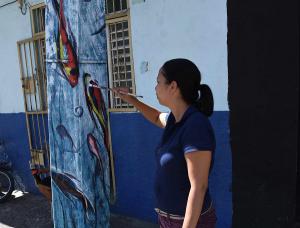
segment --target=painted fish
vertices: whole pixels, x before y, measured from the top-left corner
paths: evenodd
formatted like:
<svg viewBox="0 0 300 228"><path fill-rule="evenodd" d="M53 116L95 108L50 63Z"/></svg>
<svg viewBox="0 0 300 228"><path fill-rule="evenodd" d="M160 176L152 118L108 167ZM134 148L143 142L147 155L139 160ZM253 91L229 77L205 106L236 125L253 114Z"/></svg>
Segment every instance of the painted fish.
<svg viewBox="0 0 300 228"><path fill-rule="evenodd" d="M73 151L74 152L76 152L76 148L75 146L72 138L68 132L64 125L60 124L56 127L57 134L58 133L62 139L67 138L71 144Z"/></svg>
<svg viewBox="0 0 300 228"><path fill-rule="evenodd" d="M96 35L100 33L104 30L105 26L105 22L99 29L91 34L92 35Z"/></svg>
<svg viewBox="0 0 300 228"><path fill-rule="evenodd" d="M74 40L74 45L76 47L76 45L74 37L72 31L70 30L70 26L68 26L70 31L70 34L67 33L67 26L66 20L64 15L63 0L60 0L60 4L58 4L57 0L52 0L53 5L56 13L59 19L59 34L58 34L56 43L59 61L60 60L64 62L61 62L61 68L63 73L65 77L69 82L69 84L73 87L75 87L78 83L79 72L76 51L75 53L76 48L73 47L73 45L70 39L69 39L69 35L72 37L73 42ZM64 50L66 50L66 55L65 57Z"/></svg>
<svg viewBox="0 0 300 228"><path fill-rule="evenodd" d="M71 196L76 198L81 201L83 207L85 211L86 212L90 210L92 210L94 214L95 213L95 209L94 207L83 191L80 187L80 182L73 176L71 174L65 173L53 172L52 170L51 175L52 179L56 185L69 200Z"/></svg>
<svg viewBox="0 0 300 228"><path fill-rule="evenodd" d="M96 171L98 176L100 174L101 181L102 183L105 196L109 202L110 197L109 196L110 189L109 191L110 186L105 183L104 170L104 163L98 146L98 142L96 138L90 133L87 136L87 143L91 154L95 156L97 159Z"/></svg>
<svg viewBox="0 0 300 228"><path fill-rule="evenodd" d="M91 75L87 73L84 74L85 95L88 108L91 116L96 126L98 126L94 117L94 115L95 115L102 129L104 136L104 142L107 150L108 152L110 148L108 134L108 124L107 122L108 118L106 110L105 104L102 93L97 81L91 79Z"/></svg>
<svg viewBox="0 0 300 228"><path fill-rule="evenodd" d="M103 162L97 142L96 138L90 133L87 136L87 142L89 150L92 155L96 157L97 161L97 172L98 170L101 174L103 171Z"/></svg>

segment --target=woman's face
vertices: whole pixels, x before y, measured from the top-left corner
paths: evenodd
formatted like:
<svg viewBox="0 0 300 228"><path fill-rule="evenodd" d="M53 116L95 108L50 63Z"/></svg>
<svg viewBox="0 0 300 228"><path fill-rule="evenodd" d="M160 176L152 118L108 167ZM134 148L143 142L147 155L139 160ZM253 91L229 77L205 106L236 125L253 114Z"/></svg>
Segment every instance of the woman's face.
<svg viewBox="0 0 300 228"><path fill-rule="evenodd" d="M162 73L161 74L161 70L158 74L157 79L157 84L155 88L156 94L158 100L161 105L168 106L169 101L171 97L170 96L170 83L168 83L166 79Z"/></svg>

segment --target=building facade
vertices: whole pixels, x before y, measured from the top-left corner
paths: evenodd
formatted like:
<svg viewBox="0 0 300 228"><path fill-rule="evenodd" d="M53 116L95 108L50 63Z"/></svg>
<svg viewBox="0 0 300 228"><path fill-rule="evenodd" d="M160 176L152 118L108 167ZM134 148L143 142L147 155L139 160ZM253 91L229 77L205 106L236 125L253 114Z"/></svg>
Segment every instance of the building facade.
<svg viewBox="0 0 300 228"><path fill-rule="evenodd" d="M231 183L231 154L229 138L229 111L227 98L228 86L227 51L227 9L225 0L211 1L188 0L184 2L179 0L149 1L132 0L130 1L107 1L106 24L109 57L108 66L109 71L108 80L111 86L127 86L131 87L132 92L143 96L142 101L149 104L158 109L167 112L166 108L159 105L154 90L157 74L162 64L166 61L173 58L187 58L193 61L199 68L202 74L203 82L210 86L214 95L215 111L210 119L215 131L217 144L214 167L211 174L210 185L218 217L218 227L231 227L232 206ZM153 185L155 164L154 159L154 150L163 131L153 126L143 118L141 114L115 97L110 96L110 117L112 146L114 159L114 171L116 187L116 202L111 208L111 212L155 222ZM11 3L7 0L0 4L0 64L1 68L0 77L0 137L4 142L6 150L13 163L14 168L22 178L27 192L37 192L30 170L29 162L32 158L28 138L24 100L21 77L17 42L34 37L34 23L30 11L35 6L44 2L36 0L26 1L22 13L17 2Z"/></svg>

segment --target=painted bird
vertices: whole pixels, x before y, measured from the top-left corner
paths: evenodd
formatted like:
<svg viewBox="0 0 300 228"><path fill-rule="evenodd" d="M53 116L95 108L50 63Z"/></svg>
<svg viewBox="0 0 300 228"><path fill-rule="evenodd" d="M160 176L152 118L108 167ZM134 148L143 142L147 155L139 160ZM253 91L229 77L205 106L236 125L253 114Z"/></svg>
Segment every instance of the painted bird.
<svg viewBox="0 0 300 228"><path fill-rule="evenodd" d="M96 118L97 119L102 129L104 136L104 141L107 151L109 151L110 145L109 146L108 129L108 122L107 124L108 118L106 108L102 93L97 81L96 80L92 80L91 75L87 73L85 73L83 77L84 79L85 91L85 95L88 108L91 116L95 124L95 126L98 126L96 122Z"/></svg>
<svg viewBox="0 0 300 228"><path fill-rule="evenodd" d="M67 24L66 19L64 15L63 0L60 0L60 5L56 0L52 0L52 3L59 21L59 32L57 36L56 44L57 48L58 58L60 61L60 67L62 71L64 76L68 81L71 86L71 87L75 87L78 83L79 72L78 65L77 56L75 51L76 49L76 44L73 33L70 29L70 26L68 26L70 33L68 36L67 29ZM74 44L71 43L73 42L69 39L69 35L72 39L74 43ZM66 51L66 56L65 53L65 49Z"/></svg>

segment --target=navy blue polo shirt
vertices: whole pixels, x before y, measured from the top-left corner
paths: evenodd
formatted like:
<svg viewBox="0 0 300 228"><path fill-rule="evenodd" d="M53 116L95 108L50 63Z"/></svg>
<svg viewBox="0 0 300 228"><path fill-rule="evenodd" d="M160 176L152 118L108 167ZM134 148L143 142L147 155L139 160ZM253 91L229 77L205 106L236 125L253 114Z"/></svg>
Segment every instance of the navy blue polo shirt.
<svg viewBox="0 0 300 228"><path fill-rule="evenodd" d="M212 151L214 154L215 146L215 139L213 130L209 120L206 116L197 110L197 108L191 105L186 111L180 121L176 124L174 115L171 112L168 118L166 127L165 127L161 141L156 150L156 166L155 189L156 203L155 207L163 211L173 214L184 216L188 197L190 189L187 167L184 155L186 153L191 153L197 151ZM202 211L204 211L211 205L211 198L208 190L205 196ZM213 162L213 156L212 157L212 164Z"/></svg>

